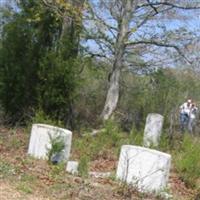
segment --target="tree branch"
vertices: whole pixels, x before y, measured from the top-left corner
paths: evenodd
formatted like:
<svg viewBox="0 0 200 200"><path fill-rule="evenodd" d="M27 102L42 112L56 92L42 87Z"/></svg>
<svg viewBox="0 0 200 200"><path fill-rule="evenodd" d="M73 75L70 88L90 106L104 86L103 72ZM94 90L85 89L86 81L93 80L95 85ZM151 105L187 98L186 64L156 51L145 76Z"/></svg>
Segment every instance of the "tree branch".
<svg viewBox="0 0 200 200"><path fill-rule="evenodd" d="M169 7L165 9L158 11L157 9L157 12L153 12L153 11L146 16L139 24L138 23L136 28L138 29L142 26L148 22L148 20L149 20L157 15L161 13L163 13L167 11L172 9L174 7Z"/></svg>
<svg viewBox="0 0 200 200"><path fill-rule="evenodd" d="M147 0L148 3L155 12L157 15L158 13L157 8L152 5L150 1L151 0Z"/></svg>
<svg viewBox="0 0 200 200"><path fill-rule="evenodd" d="M179 54L180 55L190 64L192 64L192 60L191 62L183 53L178 46L170 44L160 42L154 41L134 41L136 42L132 42L126 43L126 46L130 46L128 47L138 45L140 44L153 45L161 47L172 48L176 50Z"/></svg>
<svg viewBox="0 0 200 200"><path fill-rule="evenodd" d="M64 16L60 9L56 6L51 3L48 2L48 0L43 0L41 1L45 4L44 5L53 10L61 17L65 17Z"/></svg>
<svg viewBox="0 0 200 200"><path fill-rule="evenodd" d="M153 5L153 7L162 5L167 6L169 6L173 8L184 9L200 9L200 6L183 6L167 2L154 2L156 3L148 1L148 3L144 4L141 5L137 7L137 9L139 8L151 6L152 7Z"/></svg>
<svg viewBox="0 0 200 200"><path fill-rule="evenodd" d="M93 7L89 6L90 12L92 14L92 18L91 19L87 19L87 20L91 20L99 22L101 24L106 27L109 32L110 30L110 32L115 39L116 39L116 36L114 32L112 31L116 31L117 33L118 29L117 28L107 23L106 22L106 21L99 16L98 15L92 8Z"/></svg>

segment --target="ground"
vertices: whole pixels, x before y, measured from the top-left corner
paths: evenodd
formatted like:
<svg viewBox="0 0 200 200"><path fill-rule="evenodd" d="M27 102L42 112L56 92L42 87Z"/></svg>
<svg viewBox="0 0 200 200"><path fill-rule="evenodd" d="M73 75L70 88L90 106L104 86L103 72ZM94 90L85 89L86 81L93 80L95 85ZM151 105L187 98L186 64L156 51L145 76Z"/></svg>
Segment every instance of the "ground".
<svg viewBox="0 0 200 200"><path fill-rule="evenodd" d="M52 200L56 199L88 200L111 200L109 199L118 200L137 200L142 199L146 200L163 199L154 195L148 195L137 192L134 188L121 184L114 180L114 174L117 164L117 158L114 156L106 156L99 154L99 156L91 162L89 167L90 171L107 172L112 171L113 175L107 178L82 177L78 176L73 176L65 172L65 165L50 165L47 161L37 160L27 156L28 143L29 139L29 135L26 130L18 128L16 129L10 129L2 127L0 129L0 200ZM186 186L181 180L173 169L171 171L169 192L173 195L173 199L178 200L194 200L197 193L196 191L188 188ZM75 150L72 154L76 154ZM73 155L74 159L77 155Z"/></svg>

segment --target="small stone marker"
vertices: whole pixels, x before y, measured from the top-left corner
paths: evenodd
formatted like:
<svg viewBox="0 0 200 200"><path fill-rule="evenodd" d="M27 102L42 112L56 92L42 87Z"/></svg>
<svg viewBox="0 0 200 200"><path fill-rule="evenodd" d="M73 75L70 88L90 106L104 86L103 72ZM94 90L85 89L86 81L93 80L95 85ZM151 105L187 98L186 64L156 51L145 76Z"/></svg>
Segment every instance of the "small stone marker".
<svg viewBox="0 0 200 200"><path fill-rule="evenodd" d="M143 143L145 147L148 147L152 145L157 146L158 146L162 130L164 118L162 115L154 113L151 113L150 115L149 113L146 119L146 123L144 132L144 136Z"/></svg>
<svg viewBox="0 0 200 200"><path fill-rule="evenodd" d="M59 161L66 161L69 157L70 153L72 136L72 132L68 130L44 124L33 124L32 127L31 134L28 151L29 152L27 153L36 158L42 159L46 159L48 158L47 154L48 154L49 149L51 149L51 142L50 138L61 137L65 145L64 144L64 149L60 152L59 157Z"/></svg>
<svg viewBox="0 0 200 200"><path fill-rule="evenodd" d="M68 161L67 164L66 171L74 175L74 174L78 174L78 167L79 163L76 161Z"/></svg>
<svg viewBox="0 0 200 200"><path fill-rule="evenodd" d="M165 153L150 149L142 147L129 145L124 145L121 147L121 151L116 175L118 179L127 183L133 185L143 192L147 192L160 191L166 187L167 185L170 168L171 160L171 155Z"/></svg>

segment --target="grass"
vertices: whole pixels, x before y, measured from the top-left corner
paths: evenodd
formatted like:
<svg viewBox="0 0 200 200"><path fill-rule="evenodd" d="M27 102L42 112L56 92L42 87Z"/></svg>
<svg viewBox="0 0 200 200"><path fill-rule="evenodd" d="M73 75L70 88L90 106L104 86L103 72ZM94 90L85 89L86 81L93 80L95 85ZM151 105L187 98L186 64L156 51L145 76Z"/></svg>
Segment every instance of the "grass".
<svg viewBox="0 0 200 200"><path fill-rule="evenodd" d="M51 179L55 181L59 181L62 180L63 177L65 173L66 163L62 162L56 165L52 165L51 163L50 168L50 170L48 174L49 179Z"/></svg>
<svg viewBox="0 0 200 200"><path fill-rule="evenodd" d="M91 136L88 134L82 137L73 136L73 158L79 161L79 176L71 176L65 172L65 163L61 163L58 165L52 165L47 162L34 159L26 155L28 140L27 135L23 133L19 134L17 132L14 134L2 135L0 145L4 145L2 158L0 161L0 177L5 178L17 187L18 190L28 194L35 194L35 191L39 191L46 196L56 196L61 199L71 198L71 196L79 194L79 190L82 190L84 184L89 183L86 187L89 192L86 194L91 195L93 191L97 191L101 194L110 197L109 195L118 195L121 199L135 196L142 198L143 194L138 193L134 189L124 186L117 187L118 182L115 181L115 170L111 168L112 173L111 177L104 181L101 185L102 186L102 190L96 188L88 175L88 171L91 170L91 164L101 164L101 162L113 160L117 162L121 146L125 144L136 145L142 145L143 139L143 133L138 132L133 128L130 133L125 133L112 121L110 121L105 124L101 132L95 136ZM175 138L174 144L177 144L172 147L169 142L166 134L163 134L158 150L164 151L172 154L172 161L178 175L191 187L198 187L198 180L200 167L199 162L200 143L199 139L191 137L187 135L183 138ZM19 139L20 144L13 142L15 139ZM112 185L106 185L105 181L112 182ZM14 144L12 149L10 148L11 144ZM85 190L81 192L84 194ZM102 199L108 199L106 198L102 197Z"/></svg>
<svg viewBox="0 0 200 200"><path fill-rule="evenodd" d="M88 177L89 165L89 157L85 155L86 156L82 156L80 159L78 169L79 175L83 177Z"/></svg>
<svg viewBox="0 0 200 200"><path fill-rule="evenodd" d="M1 159L0 162L0 178L8 178L10 176L14 175L16 173L16 169L13 165L8 162Z"/></svg>
<svg viewBox="0 0 200 200"><path fill-rule="evenodd" d="M137 133L134 129L129 134L122 132L118 125L112 121L109 121L104 124L104 127L101 132L96 135L95 137L90 135L91 134L85 134L85 136L81 138L76 138L73 145L73 150L75 148L79 155L79 158L85 155L89 157L91 161L92 160L96 159L99 155L103 156L102 154L103 152L108 153L108 152L114 155L114 156L118 156L120 152L121 146L124 144L141 145L142 143L143 136L141 133Z"/></svg>
<svg viewBox="0 0 200 200"><path fill-rule="evenodd" d="M180 175L184 182L190 186L191 187L200 187L198 184L197 186L197 181L200 177L200 142L199 138L191 138L193 137L189 135L185 135L183 139L181 147L175 151L174 151L173 155L174 159L174 163L177 171Z"/></svg>
<svg viewBox="0 0 200 200"><path fill-rule="evenodd" d="M33 192L33 190L29 184L22 182L20 184L19 182L16 188L18 190L23 192L27 194L32 194Z"/></svg>

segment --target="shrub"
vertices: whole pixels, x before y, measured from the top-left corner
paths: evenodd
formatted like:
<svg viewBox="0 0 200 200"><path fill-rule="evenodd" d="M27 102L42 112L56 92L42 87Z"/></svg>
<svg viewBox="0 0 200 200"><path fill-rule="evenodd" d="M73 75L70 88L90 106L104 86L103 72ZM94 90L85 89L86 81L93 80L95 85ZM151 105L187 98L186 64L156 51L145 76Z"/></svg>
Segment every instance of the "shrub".
<svg viewBox="0 0 200 200"><path fill-rule="evenodd" d="M194 187L197 186L196 180L200 177L200 159L199 155L200 149L200 141L197 139L193 139L191 136L185 135L182 145L180 150L176 150L175 152L174 159L176 169L180 175L183 180L190 186Z"/></svg>
<svg viewBox="0 0 200 200"><path fill-rule="evenodd" d="M44 113L51 117L51 118L56 120L60 120L72 126L73 117L73 103L75 100L75 90L78 86L77 71L79 65L78 60L72 59L65 60L58 54L54 52L49 52L43 59L40 63L40 68L38 72L39 80L38 88L38 92L39 104Z"/></svg>
<svg viewBox="0 0 200 200"><path fill-rule="evenodd" d="M34 116L31 118L30 122L31 124L36 123L42 123L56 126L63 127L64 127L63 123L61 121L53 119L49 116L46 114L45 113L42 109L38 109L37 111L36 109Z"/></svg>
<svg viewBox="0 0 200 200"><path fill-rule="evenodd" d="M65 146L65 144L63 138L59 135L55 137L53 137L49 134L50 141L51 145L51 147L52 148L48 149L48 160L54 163L55 164L59 162L60 160L61 153Z"/></svg>
<svg viewBox="0 0 200 200"><path fill-rule="evenodd" d="M143 133L138 131L134 128L132 128L129 135L129 144L134 145L141 145L142 147L143 141Z"/></svg>
<svg viewBox="0 0 200 200"><path fill-rule="evenodd" d="M41 109L39 109L34 112L35 114L29 119L27 123L26 132L29 134L31 132L32 124L39 123L51 125L56 126L63 128L64 128L64 125L62 121L56 120L51 118L51 117L44 113L45 112Z"/></svg>

